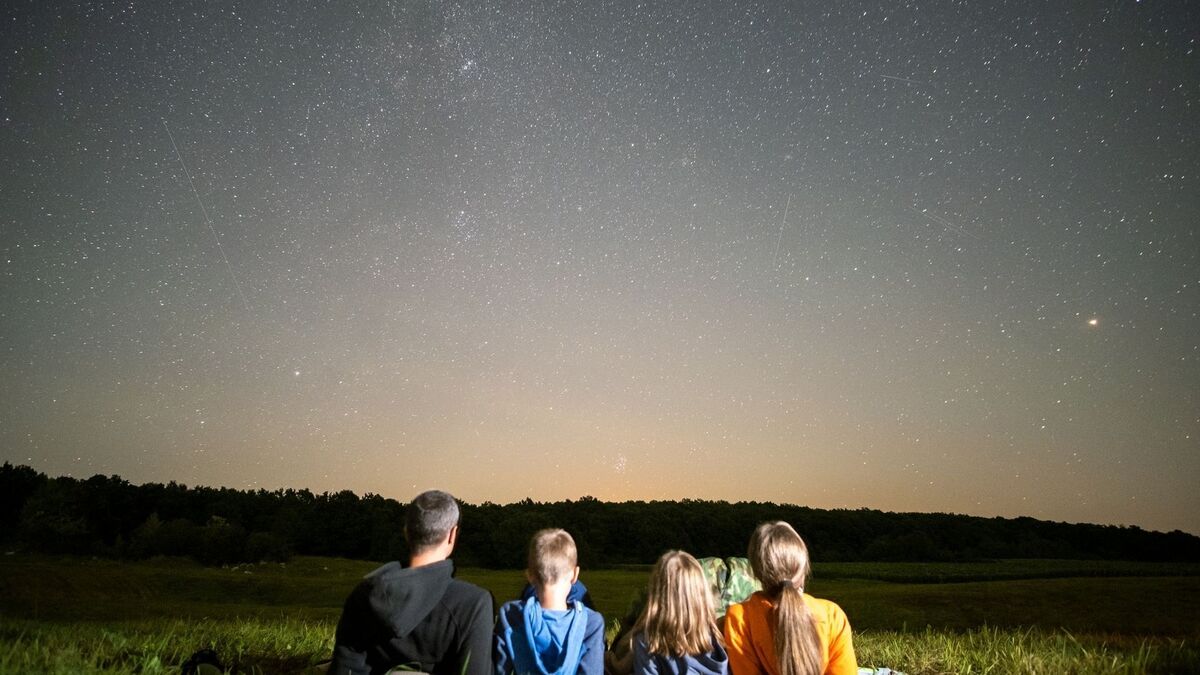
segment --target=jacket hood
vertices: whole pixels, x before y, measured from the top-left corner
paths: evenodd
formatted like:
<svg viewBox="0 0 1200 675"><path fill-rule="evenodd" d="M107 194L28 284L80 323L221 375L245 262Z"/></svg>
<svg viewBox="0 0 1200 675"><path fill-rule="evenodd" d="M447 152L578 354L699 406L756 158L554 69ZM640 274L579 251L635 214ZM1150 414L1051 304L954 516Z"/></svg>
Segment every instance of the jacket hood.
<svg viewBox="0 0 1200 675"><path fill-rule="evenodd" d="M635 647L649 659L653 659L658 666L657 671L660 675L726 675L730 672L728 655L717 636L713 636L713 649L708 653L682 656L667 656L648 653L644 634L638 634Z"/></svg>
<svg viewBox="0 0 1200 675"><path fill-rule="evenodd" d="M522 608L523 629L526 650L521 650L531 658L531 663L520 657L516 663L518 672L540 675L574 675L579 668L587 623L587 615L582 604L578 602L571 604L566 611L543 610L536 597L524 601Z"/></svg>
<svg viewBox="0 0 1200 675"><path fill-rule="evenodd" d="M679 671L681 674L690 671L698 672L702 675L724 675L729 672L729 662L727 654L723 646L718 642L718 638L714 635L714 646L713 651L703 654L687 657L688 669Z"/></svg>
<svg viewBox="0 0 1200 675"><path fill-rule="evenodd" d="M442 599L453 577L453 562L446 560L418 567L405 568L398 562L391 562L370 573L365 579L368 586L367 596L371 611L399 637L405 637L426 618Z"/></svg>

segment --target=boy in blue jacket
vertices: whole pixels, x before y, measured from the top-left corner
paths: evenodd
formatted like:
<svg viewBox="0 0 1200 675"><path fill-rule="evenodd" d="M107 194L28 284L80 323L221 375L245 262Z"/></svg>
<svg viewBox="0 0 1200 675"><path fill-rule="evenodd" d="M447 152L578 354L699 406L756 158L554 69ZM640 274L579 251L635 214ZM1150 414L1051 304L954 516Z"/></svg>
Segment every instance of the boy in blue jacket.
<svg viewBox="0 0 1200 675"><path fill-rule="evenodd" d="M568 596L579 575L576 544L570 534L561 529L546 529L535 533L530 543L526 575L535 592L534 597L506 602L500 610L495 632L493 657L496 675L603 675L604 639L604 622L601 615L578 601L568 603Z"/></svg>

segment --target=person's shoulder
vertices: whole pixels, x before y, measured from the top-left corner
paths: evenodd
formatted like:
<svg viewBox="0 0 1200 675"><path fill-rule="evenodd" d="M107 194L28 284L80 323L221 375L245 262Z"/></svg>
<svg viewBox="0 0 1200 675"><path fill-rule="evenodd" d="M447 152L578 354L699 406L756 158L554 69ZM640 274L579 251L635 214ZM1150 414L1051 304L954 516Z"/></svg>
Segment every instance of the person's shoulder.
<svg viewBox="0 0 1200 675"><path fill-rule="evenodd" d="M520 600L511 600L502 604L498 610L495 623L495 630L499 635L513 630L518 630L523 624L523 606Z"/></svg>
<svg viewBox="0 0 1200 675"><path fill-rule="evenodd" d="M770 608L772 604L771 600L761 591L757 591L753 593L742 602L729 605L727 613L732 612L740 615L757 611L763 611Z"/></svg>
<svg viewBox="0 0 1200 675"><path fill-rule="evenodd" d="M484 598L491 598L490 592L483 588L475 584L452 577L447 587L447 595L452 594L458 597L475 599Z"/></svg>
<svg viewBox="0 0 1200 675"><path fill-rule="evenodd" d="M474 584L456 579L451 579L442 597L442 603L453 612L466 612L471 610L472 614L486 611L490 621L492 609L494 605L492 593Z"/></svg>
<svg viewBox="0 0 1200 675"><path fill-rule="evenodd" d="M838 604L830 600L819 598L806 594L805 597L809 609L814 615L827 621L845 621L845 613Z"/></svg>
<svg viewBox="0 0 1200 675"><path fill-rule="evenodd" d="M605 624L603 616L597 611L584 605L581 602L577 605L583 610L586 621L584 635L586 639L598 637L599 640L604 641Z"/></svg>
<svg viewBox="0 0 1200 675"><path fill-rule="evenodd" d="M450 581L450 587L458 589L461 589L460 592L469 593L488 593L487 590L473 583L456 578L452 578Z"/></svg>
<svg viewBox="0 0 1200 675"><path fill-rule="evenodd" d="M726 610L725 617L731 617L738 619L745 615L749 601L749 599L740 603L734 603L729 605Z"/></svg>
<svg viewBox="0 0 1200 675"><path fill-rule="evenodd" d="M523 614L524 608L524 601L518 599L505 601L500 607L498 611L500 615L505 617L516 616Z"/></svg>
<svg viewBox="0 0 1200 675"><path fill-rule="evenodd" d="M353 604L366 603L368 598L375 592L377 587L383 586L393 577L405 569L397 562L390 562L376 568L362 577L351 591L348 597L348 601Z"/></svg>
<svg viewBox="0 0 1200 675"><path fill-rule="evenodd" d="M371 587L384 583L400 574L404 573L405 569L398 561L393 561L384 564L374 569L362 577L356 587Z"/></svg>
<svg viewBox="0 0 1200 675"><path fill-rule="evenodd" d="M587 631L589 633L598 628L603 632L604 626L604 619L602 614L591 608L583 606L583 610L587 619Z"/></svg>

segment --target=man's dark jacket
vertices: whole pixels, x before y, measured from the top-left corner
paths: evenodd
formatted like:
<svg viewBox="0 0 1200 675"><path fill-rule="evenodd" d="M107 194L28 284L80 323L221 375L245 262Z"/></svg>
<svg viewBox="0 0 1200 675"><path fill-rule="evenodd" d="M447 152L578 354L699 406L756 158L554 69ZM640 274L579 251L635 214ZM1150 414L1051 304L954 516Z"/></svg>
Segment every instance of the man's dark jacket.
<svg viewBox="0 0 1200 675"><path fill-rule="evenodd" d="M397 562L388 563L367 575L348 597L336 630L333 660L328 672L333 675L376 675L398 666L435 675L492 675L491 647L494 603L491 594L480 587L453 578L453 563L448 560L413 568L404 568Z"/></svg>

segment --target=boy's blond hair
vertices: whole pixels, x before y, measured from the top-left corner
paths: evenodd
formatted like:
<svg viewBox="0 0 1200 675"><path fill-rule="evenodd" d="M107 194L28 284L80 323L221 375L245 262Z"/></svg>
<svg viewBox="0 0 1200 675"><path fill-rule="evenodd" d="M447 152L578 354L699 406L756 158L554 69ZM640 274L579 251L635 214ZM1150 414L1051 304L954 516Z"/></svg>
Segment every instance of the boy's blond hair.
<svg viewBox="0 0 1200 675"><path fill-rule="evenodd" d="M577 550L575 542L569 533L561 528L542 529L534 534L530 542L528 554L528 570L533 584L544 585L553 583L565 576L569 578L577 565Z"/></svg>

